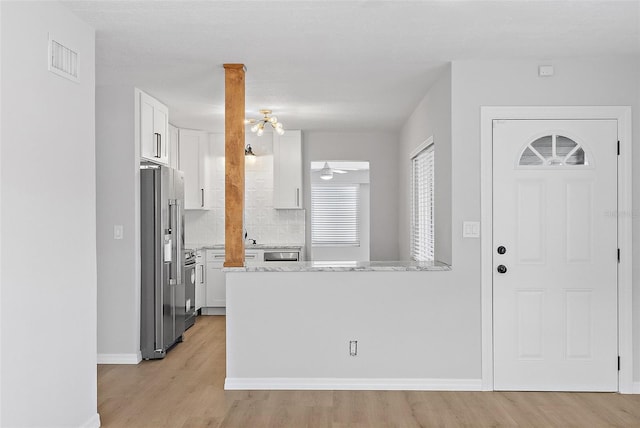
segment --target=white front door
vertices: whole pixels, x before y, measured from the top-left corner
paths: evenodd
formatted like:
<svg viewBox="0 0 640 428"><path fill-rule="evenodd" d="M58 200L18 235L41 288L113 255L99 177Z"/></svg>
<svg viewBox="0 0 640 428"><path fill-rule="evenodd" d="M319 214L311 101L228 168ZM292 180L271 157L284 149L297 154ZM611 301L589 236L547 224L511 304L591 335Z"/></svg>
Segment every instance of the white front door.
<svg viewBox="0 0 640 428"><path fill-rule="evenodd" d="M502 390L618 391L617 281L617 120L494 120L493 125L493 229L494 389Z"/></svg>

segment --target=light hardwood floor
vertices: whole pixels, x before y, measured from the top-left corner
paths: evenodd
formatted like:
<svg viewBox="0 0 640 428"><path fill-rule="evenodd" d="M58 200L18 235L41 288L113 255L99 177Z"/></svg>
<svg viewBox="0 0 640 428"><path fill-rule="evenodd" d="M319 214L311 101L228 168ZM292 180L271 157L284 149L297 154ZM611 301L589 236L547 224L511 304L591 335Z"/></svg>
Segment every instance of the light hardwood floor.
<svg viewBox="0 0 640 428"><path fill-rule="evenodd" d="M102 365L98 367L98 407L103 427L168 427L172 428L203 427L355 427L484 427L507 426L530 427L603 427L607 426L640 427L640 395L625 395L606 393L442 392L366 391L224 391L225 365L225 318L220 316L198 317L196 325L185 333L185 341L170 352L164 360L144 361L137 366L117 365Z"/></svg>

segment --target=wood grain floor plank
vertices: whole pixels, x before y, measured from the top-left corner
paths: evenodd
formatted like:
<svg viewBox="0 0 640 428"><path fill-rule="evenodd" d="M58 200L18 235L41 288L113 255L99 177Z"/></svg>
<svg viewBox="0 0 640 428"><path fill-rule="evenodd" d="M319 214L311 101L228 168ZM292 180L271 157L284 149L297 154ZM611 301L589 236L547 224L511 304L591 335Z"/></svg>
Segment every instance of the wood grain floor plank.
<svg viewBox="0 0 640 428"><path fill-rule="evenodd" d="M98 407L103 427L108 428L241 428L342 428L495 427L640 427L640 395L624 395L611 393L511 392L371 391L223 391L226 369L225 318L221 316L198 317L195 326L186 332L185 340L168 353L164 360L145 361L137 365L98 365Z"/></svg>

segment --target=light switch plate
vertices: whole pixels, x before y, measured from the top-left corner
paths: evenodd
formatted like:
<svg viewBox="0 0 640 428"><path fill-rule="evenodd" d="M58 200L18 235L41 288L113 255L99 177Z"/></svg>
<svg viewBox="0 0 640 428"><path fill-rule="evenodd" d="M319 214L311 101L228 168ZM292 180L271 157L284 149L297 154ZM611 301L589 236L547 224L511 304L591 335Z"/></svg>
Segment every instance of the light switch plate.
<svg viewBox="0 0 640 428"><path fill-rule="evenodd" d="M114 239L117 240L122 240L123 238L123 225L114 225Z"/></svg>
<svg viewBox="0 0 640 428"><path fill-rule="evenodd" d="M480 222L470 221L464 221L463 224L463 238L479 238L480 236Z"/></svg>

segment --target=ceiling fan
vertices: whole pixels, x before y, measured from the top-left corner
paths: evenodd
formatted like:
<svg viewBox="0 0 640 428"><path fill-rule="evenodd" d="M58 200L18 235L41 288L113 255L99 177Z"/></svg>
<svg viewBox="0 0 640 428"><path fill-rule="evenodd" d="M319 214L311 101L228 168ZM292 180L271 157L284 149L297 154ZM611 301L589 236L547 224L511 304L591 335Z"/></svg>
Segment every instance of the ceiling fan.
<svg viewBox="0 0 640 428"><path fill-rule="evenodd" d="M325 162L323 167L320 169L316 169L313 171L320 171L320 175L321 179L326 180L330 180L334 177L333 176L334 173L343 174L347 173L348 171L340 169L335 169L330 167L328 163L329 162Z"/></svg>

